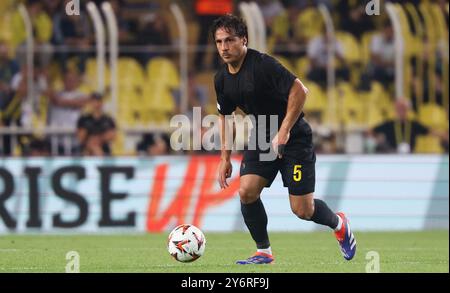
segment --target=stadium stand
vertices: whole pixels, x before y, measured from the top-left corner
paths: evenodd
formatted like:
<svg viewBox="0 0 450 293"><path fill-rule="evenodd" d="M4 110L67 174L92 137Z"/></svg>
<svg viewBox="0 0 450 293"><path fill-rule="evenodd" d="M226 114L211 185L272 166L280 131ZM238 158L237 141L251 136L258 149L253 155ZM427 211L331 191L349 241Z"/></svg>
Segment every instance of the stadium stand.
<svg viewBox="0 0 450 293"><path fill-rule="evenodd" d="M343 45L344 59L350 71L349 82L341 82L330 92L306 79L311 63L306 54L306 48L309 40L321 34L324 28L323 18L316 5L300 6L289 1L280 1L277 13L266 17L268 53L273 54L282 64L301 78L310 89L310 97L305 107L307 113L321 113L325 127L329 122L332 129L342 127L345 133L353 128L368 128L393 117L394 85L370 81L367 87L362 86L362 79L371 59L370 47L374 35L379 32L387 17L371 18L372 24L367 26L370 31L353 31L351 26L344 26L343 13L331 9L336 38ZM118 86L117 124L126 127L150 127L154 125L167 125L171 115L177 111L174 93L179 90L182 78L178 64L180 35L168 1L142 0L121 0L119 21L124 24L120 29L127 33L127 38L121 39L120 56L118 63ZM424 117L433 117L429 121L430 127L439 127L446 131L442 125L448 121L448 85L448 67L448 28L448 6L441 6L431 1L404 1L394 5L401 24L402 35L406 44L404 57L404 96L412 101L416 112L411 113L424 123ZM63 70L78 68L82 60L80 56L68 58L62 68L56 57L60 49L53 41L55 15L59 10L46 6L46 2L30 1L17 2L6 0L0 2L0 40L6 43L12 57L23 62L23 46L26 36L24 24L17 6L24 2L31 16L38 53L46 50L41 45L53 45L54 55L37 54L38 59L48 68L48 83L56 91L62 88ZM206 113L213 115L216 111L215 94L213 84L215 61L213 44L208 44L208 48L198 48L204 29L196 13L195 1L179 3L185 17L188 34L188 68L195 71L197 83L206 89L208 97ZM157 17L162 19L169 39L153 47L151 43L139 41L141 25ZM93 36L89 36L90 48L80 91L86 93L98 90L97 63L94 52ZM44 95L35 110L41 115L34 115L32 126L42 128L46 123L48 100ZM432 141L435 137L417 143L417 152L442 152L437 143ZM106 101L111 104L110 68L107 60L104 74ZM358 1L352 1L341 7L340 1L331 1L330 7L357 9ZM336 105L335 113L331 113L339 122L330 121L330 102ZM129 152L116 142L113 153ZM200 56L206 63L199 68L195 60ZM119 131L121 142L126 141L126 134ZM232 9L237 13L240 1L235 2ZM8 106L6 102L2 106L2 114ZM80 50L75 44L70 50ZM46 58L50 63L45 65Z"/></svg>

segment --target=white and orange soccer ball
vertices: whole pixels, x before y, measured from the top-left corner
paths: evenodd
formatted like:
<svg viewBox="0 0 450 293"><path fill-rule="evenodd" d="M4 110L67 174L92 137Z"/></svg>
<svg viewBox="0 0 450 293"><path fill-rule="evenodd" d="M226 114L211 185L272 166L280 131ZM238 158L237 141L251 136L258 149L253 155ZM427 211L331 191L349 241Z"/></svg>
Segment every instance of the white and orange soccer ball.
<svg viewBox="0 0 450 293"><path fill-rule="evenodd" d="M206 245L206 239L202 231L198 228L192 225L188 224L182 224L173 229L169 235L167 243L167 248L171 256L178 261L183 262L191 262L197 260L204 253Z"/></svg>

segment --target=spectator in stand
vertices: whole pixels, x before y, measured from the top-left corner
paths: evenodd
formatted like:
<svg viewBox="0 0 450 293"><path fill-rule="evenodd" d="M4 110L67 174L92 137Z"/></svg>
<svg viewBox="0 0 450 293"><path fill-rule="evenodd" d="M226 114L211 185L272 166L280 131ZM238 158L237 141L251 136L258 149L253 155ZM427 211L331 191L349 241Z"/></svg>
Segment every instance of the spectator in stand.
<svg viewBox="0 0 450 293"><path fill-rule="evenodd" d="M35 63L33 68L33 86L30 94L28 87L28 72L25 63L22 67L12 78L8 87L8 94L3 98L0 99L0 115L1 120L0 125L8 127L14 125L29 128L33 127L33 118L44 118L45 110L43 107L43 97L48 95L47 78L45 71L41 67L39 62L35 58ZM2 136L3 144L3 154L9 155L12 151L11 146L11 136L7 135ZM26 136L19 136L19 144L23 147L26 143L27 139Z"/></svg>
<svg viewBox="0 0 450 293"><path fill-rule="evenodd" d="M274 21L284 12L284 8L282 4L279 0L259 0L257 1L256 1L260 8L263 16L266 28L267 34L269 37L272 33L272 26L274 25Z"/></svg>
<svg viewBox="0 0 450 293"><path fill-rule="evenodd" d="M182 112L180 108L181 104L181 94L179 90L175 91L173 94L175 102L177 108L176 113L185 115L190 119L193 127L193 129L200 129L200 133L202 140L204 136L207 132L209 128L202 125L197 125L197 122L202 122L194 120L193 112L193 108L195 107L200 109L201 117L205 117L207 114L206 110L208 102L208 97L207 88L197 83L196 76L194 72L190 72L188 76L188 103L187 112ZM215 142L220 141L219 133L218 129L214 134L215 138ZM207 141L204 143L210 143L210 148L214 147L214 143ZM220 149L220 145L217 145L215 149ZM204 145L202 145L202 151L207 152L207 151L203 149Z"/></svg>
<svg viewBox="0 0 450 293"><path fill-rule="evenodd" d="M4 42L0 40L0 105L5 105L6 101L11 96L12 90L10 84L13 77L19 70L17 62L9 57L9 50L8 45Z"/></svg>
<svg viewBox="0 0 450 293"><path fill-rule="evenodd" d="M118 30L119 44L124 45L131 44L133 41L133 36L131 33L131 26L129 22L125 19L124 13L125 1L123 0L111 0L109 1L111 5L117 20Z"/></svg>
<svg viewBox="0 0 450 293"><path fill-rule="evenodd" d="M350 33L358 39L360 39L365 32L371 31L375 29L373 22L371 17L367 17L365 10L365 4L359 4L356 6L352 7L347 16L341 18L341 23L342 29Z"/></svg>
<svg viewBox="0 0 450 293"><path fill-rule="evenodd" d="M362 77L362 89L369 89L371 81L375 80L383 84L387 88L393 83L395 70L395 56L394 33L393 28L389 20L386 20L383 25L383 31L373 36L370 46L370 54L371 56L367 71Z"/></svg>
<svg viewBox="0 0 450 293"><path fill-rule="evenodd" d="M170 137L166 134L154 133L150 133L144 135L141 142L138 143L137 148L137 152L141 155L148 156L152 156L169 155L171 150L170 145Z"/></svg>
<svg viewBox="0 0 450 293"><path fill-rule="evenodd" d="M91 107L92 112L81 116L78 120L77 125L77 135L82 155L91 156L100 156L111 155L111 144L114 140L116 135L116 125L113 119L103 111L103 96L97 93L93 93L90 98Z"/></svg>
<svg viewBox="0 0 450 293"><path fill-rule="evenodd" d="M313 7L324 3L329 8L331 3L327 0L318 1L304 0L280 0L285 10L278 14L276 18L273 21L271 28L268 28L269 41L268 46L273 49L274 54L291 59L294 63L297 58L305 56L307 51L306 44L315 36L318 29L323 26L323 22L319 15L317 8L318 18L311 20L313 23L308 22L307 25L315 28L306 27L298 22L303 20L305 13L308 14L312 11Z"/></svg>
<svg viewBox="0 0 450 293"><path fill-rule="evenodd" d="M77 57L77 66L80 73L84 73L86 60L89 56L89 49L91 45L91 36L93 35L91 32L90 21L86 12L83 12L78 15L67 15L64 10L60 10L53 18L54 27L52 39L52 43L56 46L58 46L58 52L56 55L60 63L60 67L63 71L67 71L67 60L72 57ZM64 0L63 5L64 7L68 4L69 0Z"/></svg>
<svg viewBox="0 0 450 293"><path fill-rule="evenodd" d="M327 33L323 31L322 35L316 37L311 40L308 44L308 57L310 61L310 66L309 71L307 74L308 79L317 83L324 87L326 86L327 76L328 54L328 48L332 45L334 45L335 50L335 57L339 62L336 67L336 76L338 80L348 81L350 75L348 67L344 58L344 49L341 43L337 40L331 40Z"/></svg>
<svg viewBox="0 0 450 293"><path fill-rule="evenodd" d="M63 0L42 0L44 7L44 9L50 17L57 13L59 9L65 8L66 7L62 7Z"/></svg>
<svg viewBox="0 0 450 293"><path fill-rule="evenodd" d="M15 114L18 110L21 101L12 104L14 94L11 85L12 77L18 73L19 68L16 62L9 57L8 52L8 47L6 43L0 40L0 127L9 126L14 118L14 116L19 117L20 113ZM10 145L11 141L11 137L8 135L0 135L0 147L3 147L0 150L0 154L6 155L10 155L11 153Z"/></svg>
<svg viewBox="0 0 450 293"><path fill-rule="evenodd" d="M194 0L194 10L195 10L200 28L198 44L202 48L197 53L195 59L195 64L199 70L206 68L211 65L205 64L205 51L202 49L207 46L210 40L209 28L210 28L214 20L219 16L229 13L233 12L233 0ZM215 65L219 64L218 58L214 58Z"/></svg>
<svg viewBox="0 0 450 293"><path fill-rule="evenodd" d="M281 1L283 5L286 9L290 9L295 8L299 10L303 10L313 5L310 0L281 0Z"/></svg>
<svg viewBox="0 0 450 293"><path fill-rule="evenodd" d="M33 69L33 79L31 93L29 93L28 82L29 75L26 64L24 64L19 72L15 74L11 82L11 87L13 91L13 101L10 102L18 105L19 118L20 116L19 125L25 127L33 127L33 118L39 117L43 118L46 109L43 109L44 102L44 98L49 96L48 77L47 71L37 59L35 59Z"/></svg>
<svg viewBox="0 0 450 293"><path fill-rule="evenodd" d="M433 129L431 129L417 121L414 120L409 117L411 106L410 102L404 99L396 101L395 105L396 113L396 118L392 120L389 120L375 127L369 131L369 138L374 140L375 144L375 152L382 153L412 153L415 148L417 136L431 134L440 138L443 145L448 144L448 133L442 133Z"/></svg>
<svg viewBox="0 0 450 293"><path fill-rule="evenodd" d="M52 46L50 44L53 26L51 18L47 14L41 1L42 0L26 0L26 8L31 20L33 28L34 45L37 53L37 57L43 66L47 66L50 64L53 52ZM25 24L19 11L16 11L13 16L10 29L12 30L12 41L14 48L17 52L18 60L22 64L22 60L26 60L25 56L26 54L25 45L26 37L27 39Z"/></svg>
<svg viewBox="0 0 450 293"><path fill-rule="evenodd" d="M305 44L307 43L307 39L303 34L299 33L300 31L295 29L295 24L296 24L303 7L307 3L295 3L295 1L282 1L285 10L280 13L273 21L272 27L268 29L268 34L270 37L269 47L272 47L275 54L288 58L297 58L305 55Z"/></svg>
<svg viewBox="0 0 450 293"><path fill-rule="evenodd" d="M44 66L49 65L53 54L53 50L50 43L52 34L53 25L52 21L45 11L41 1L39 0L28 0L24 3L31 21L34 37L34 44L36 52L36 56L42 64ZM17 52L18 60L22 65L22 60L26 60L25 55L26 55L25 44L27 37L26 26L20 13L17 9L11 21L12 41L14 48Z"/></svg>
<svg viewBox="0 0 450 293"><path fill-rule="evenodd" d="M22 155L33 157L43 157L50 156L51 154L51 150L50 143L47 139L34 137L31 137L31 140L24 150L24 154Z"/></svg>
<svg viewBox="0 0 450 293"><path fill-rule="evenodd" d="M60 11L64 9L65 11L65 7L62 6L63 1L61 0L43 0L42 2L44 6L45 7L43 7L47 14L52 20L53 22L53 17L59 13Z"/></svg>
<svg viewBox="0 0 450 293"><path fill-rule="evenodd" d="M79 90L80 78L76 71L72 70L73 71L67 71L64 76L64 86L63 90L57 93L52 93L50 96L50 100L49 119L48 123L50 127L60 128L74 128L79 118L82 109L86 106L90 99L91 98L84 94ZM76 154L77 150L76 139L73 135L64 135L60 137L52 136L52 144L57 146L59 156L60 155L67 154L65 155Z"/></svg>
<svg viewBox="0 0 450 293"><path fill-rule="evenodd" d="M189 72L188 77L188 98L187 113L182 113L180 108L181 106L181 93L179 89L175 90L173 93L174 101L175 99L176 111L174 111L178 114L182 114L187 115L190 119L194 118L192 116L193 107L200 107L202 112L201 111L202 116L206 115L205 109L207 105L208 101L208 96L207 89L203 86L198 84L196 80L196 76L194 72Z"/></svg>
<svg viewBox="0 0 450 293"><path fill-rule="evenodd" d="M137 36L137 45L144 46L167 46L171 45L170 34L167 26L161 13L152 13L147 16L141 19L140 20ZM139 61L144 67L150 59L154 57L167 55L166 53L161 51L157 52L153 52L150 50L144 50L146 51L140 54Z"/></svg>

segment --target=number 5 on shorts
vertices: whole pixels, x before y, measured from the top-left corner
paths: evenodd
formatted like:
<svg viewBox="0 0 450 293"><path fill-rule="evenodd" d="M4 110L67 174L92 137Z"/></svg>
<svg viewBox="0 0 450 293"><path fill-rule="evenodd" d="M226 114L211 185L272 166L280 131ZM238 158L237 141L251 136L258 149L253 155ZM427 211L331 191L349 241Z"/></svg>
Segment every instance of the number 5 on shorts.
<svg viewBox="0 0 450 293"><path fill-rule="evenodd" d="M301 167L303 166L299 165L294 165L293 180L297 182L301 181L302 176Z"/></svg>

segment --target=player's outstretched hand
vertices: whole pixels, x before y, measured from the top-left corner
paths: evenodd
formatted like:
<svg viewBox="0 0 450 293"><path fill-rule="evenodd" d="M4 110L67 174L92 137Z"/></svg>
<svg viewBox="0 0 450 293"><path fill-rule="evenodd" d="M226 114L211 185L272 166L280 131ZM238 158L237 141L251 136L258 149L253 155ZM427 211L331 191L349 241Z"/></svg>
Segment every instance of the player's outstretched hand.
<svg viewBox="0 0 450 293"><path fill-rule="evenodd" d="M227 178L230 178L232 173L232 165L230 161L228 160L221 160L221 162L219 168L219 174L218 179L221 189L224 189L228 187Z"/></svg>

